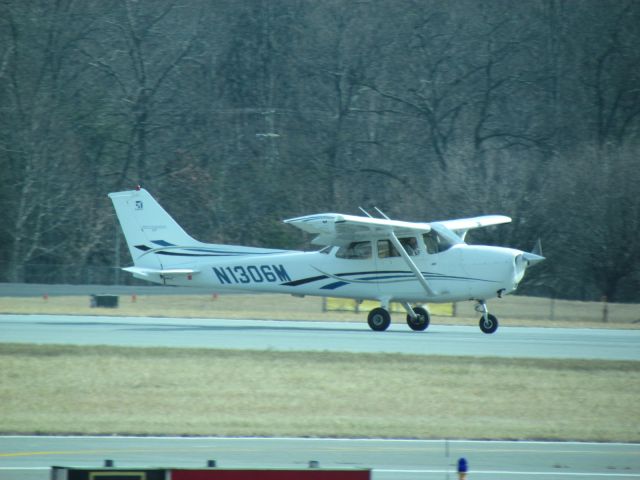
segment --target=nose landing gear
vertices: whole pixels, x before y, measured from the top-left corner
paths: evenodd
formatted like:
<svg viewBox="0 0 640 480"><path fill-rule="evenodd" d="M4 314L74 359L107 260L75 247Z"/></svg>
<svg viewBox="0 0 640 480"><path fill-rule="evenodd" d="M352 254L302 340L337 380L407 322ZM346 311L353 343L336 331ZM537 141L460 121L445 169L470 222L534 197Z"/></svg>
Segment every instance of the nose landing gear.
<svg viewBox="0 0 640 480"><path fill-rule="evenodd" d="M410 304L405 302L403 305L407 312L406 320L408 325L412 330L417 331L422 331L428 328L430 321L430 317L429 313L426 308L420 307L411 307Z"/></svg>
<svg viewBox="0 0 640 480"><path fill-rule="evenodd" d="M482 313L482 317L481 317L479 322L479 326L482 332L486 334L493 334L498 328L498 321L496 317L488 312L487 306L485 300L477 300L477 306L476 304L475 309L478 313Z"/></svg>

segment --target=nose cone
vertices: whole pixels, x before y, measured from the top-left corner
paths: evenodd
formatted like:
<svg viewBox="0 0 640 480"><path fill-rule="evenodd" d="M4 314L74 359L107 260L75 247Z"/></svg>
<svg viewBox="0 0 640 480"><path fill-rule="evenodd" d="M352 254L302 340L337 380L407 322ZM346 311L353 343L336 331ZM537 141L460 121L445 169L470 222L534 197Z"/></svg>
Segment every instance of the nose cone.
<svg viewBox="0 0 640 480"><path fill-rule="evenodd" d="M546 258L536 253L522 252L516 256L514 260L514 281L517 286L523 278L525 274L527 268L540 262Z"/></svg>
<svg viewBox="0 0 640 480"><path fill-rule="evenodd" d="M528 266L531 266L536 264L546 259L542 256L536 253L530 253L526 252L522 254L524 258L527 262Z"/></svg>

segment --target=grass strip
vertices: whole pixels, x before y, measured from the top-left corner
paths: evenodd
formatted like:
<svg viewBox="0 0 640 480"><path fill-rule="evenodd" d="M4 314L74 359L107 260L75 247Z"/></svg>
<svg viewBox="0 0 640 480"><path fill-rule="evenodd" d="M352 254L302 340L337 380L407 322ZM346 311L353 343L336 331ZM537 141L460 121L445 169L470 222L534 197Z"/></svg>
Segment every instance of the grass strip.
<svg viewBox="0 0 640 480"><path fill-rule="evenodd" d="M408 438L547 439L640 442L640 370L637 362L589 360L545 360L457 357L431 357L383 354L317 353L146 348L54 346L0 344L0 432L11 433L275 436L388 437Z"/></svg>

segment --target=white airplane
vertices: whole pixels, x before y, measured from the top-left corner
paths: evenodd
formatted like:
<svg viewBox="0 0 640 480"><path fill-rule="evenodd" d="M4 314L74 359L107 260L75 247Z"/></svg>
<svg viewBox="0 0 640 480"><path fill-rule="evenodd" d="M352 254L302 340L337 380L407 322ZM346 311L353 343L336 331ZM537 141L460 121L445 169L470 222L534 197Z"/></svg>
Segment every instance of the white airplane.
<svg viewBox="0 0 640 480"><path fill-rule="evenodd" d="M390 324L389 304L393 301L401 303L407 311L407 323L412 330L421 331L428 327L431 318L426 308L412 304L471 300L477 302L476 309L481 314L480 329L489 335L498 329L498 319L487 310L486 300L514 292L529 266L545 259L537 247L533 253L502 247L470 245L463 240L470 229L511 222L510 217L495 215L427 223L416 223L392 220L376 209L384 218L365 217L331 213L302 216L284 221L314 235L313 243L325 247L318 251L308 252L203 243L190 237L146 190L139 187L135 190L109 194L125 236L135 266L123 268L137 278L165 285L209 287L216 291L248 291L377 300L381 306L368 313L368 324L374 331L385 331Z"/></svg>

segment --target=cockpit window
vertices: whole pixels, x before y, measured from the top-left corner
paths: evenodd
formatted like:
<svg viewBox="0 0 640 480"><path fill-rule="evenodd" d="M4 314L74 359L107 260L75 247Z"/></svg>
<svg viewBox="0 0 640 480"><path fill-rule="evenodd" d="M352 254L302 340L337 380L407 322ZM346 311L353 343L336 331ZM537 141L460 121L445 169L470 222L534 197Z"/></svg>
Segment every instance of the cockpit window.
<svg viewBox="0 0 640 480"><path fill-rule="evenodd" d="M346 259L366 259L371 258L372 254L372 246L370 241L366 241L362 242L353 242L347 246L340 247L336 253L336 257Z"/></svg>
<svg viewBox="0 0 640 480"><path fill-rule="evenodd" d="M377 242L378 252L378 257L380 258L399 257L400 255L390 240L380 240ZM401 244L409 256L414 256L419 254L419 248L415 237L408 237L404 238L398 238Z"/></svg>
<svg viewBox="0 0 640 480"><path fill-rule="evenodd" d="M427 250L427 253L432 254L443 252L447 250L452 247L454 243L442 235L437 233L435 230L431 230L430 232L423 235L423 239Z"/></svg>
<svg viewBox="0 0 640 480"><path fill-rule="evenodd" d="M396 257L400 255L394 247L389 240L378 240L377 244L378 256L380 258Z"/></svg>
<svg viewBox="0 0 640 480"><path fill-rule="evenodd" d="M404 249L409 256L413 256L418 255L419 249L417 241L415 237L409 237L405 238L399 238L399 240Z"/></svg>
<svg viewBox="0 0 640 480"><path fill-rule="evenodd" d="M333 246L327 246L320 250L319 249L319 253L328 254L330 253L333 248Z"/></svg>

